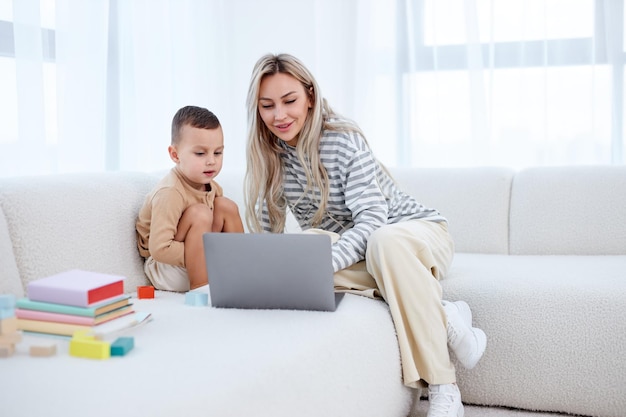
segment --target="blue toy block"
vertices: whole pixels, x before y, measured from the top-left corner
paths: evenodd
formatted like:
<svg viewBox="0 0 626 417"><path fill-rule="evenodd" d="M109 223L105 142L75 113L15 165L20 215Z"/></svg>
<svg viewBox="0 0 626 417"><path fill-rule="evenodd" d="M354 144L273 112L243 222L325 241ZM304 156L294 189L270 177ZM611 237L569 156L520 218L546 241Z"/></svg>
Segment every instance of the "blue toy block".
<svg viewBox="0 0 626 417"><path fill-rule="evenodd" d="M185 304L192 306L207 306L208 304L208 293L192 292L191 291L186 293L185 300Z"/></svg>
<svg viewBox="0 0 626 417"><path fill-rule="evenodd" d="M15 312L14 308L0 308L0 320L3 319L10 318L15 316Z"/></svg>
<svg viewBox="0 0 626 417"><path fill-rule="evenodd" d="M0 310L7 309L12 309L14 308L16 303L16 299L14 295L10 294L0 294Z"/></svg>
<svg viewBox="0 0 626 417"><path fill-rule="evenodd" d="M133 349L134 345L134 337L118 337L111 345L111 356L123 356L131 350Z"/></svg>

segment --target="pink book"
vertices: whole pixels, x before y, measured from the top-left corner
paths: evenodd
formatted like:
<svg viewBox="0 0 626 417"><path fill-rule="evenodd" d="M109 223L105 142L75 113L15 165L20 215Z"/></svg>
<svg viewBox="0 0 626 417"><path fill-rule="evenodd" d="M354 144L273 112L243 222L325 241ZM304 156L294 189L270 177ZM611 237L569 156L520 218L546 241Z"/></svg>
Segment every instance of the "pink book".
<svg viewBox="0 0 626 417"><path fill-rule="evenodd" d="M36 280L28 283L27 293L29 300L84 307L88 307L93 304L112 297L123 294L124 288L123 289L124 276L111 275L80 270L70 270L61 273Z"/></svg>
<svg viewBox="0 0 626 417"><path fill-rule="evenodd" d="M39 321L65 323L89 326L94 326L134 312L131 305L126 306L101 315L96 317L79 316L68 314L55 313L33 310L21 309L19 308L15 309L15 316L20 319L35 320Z"/></svg>

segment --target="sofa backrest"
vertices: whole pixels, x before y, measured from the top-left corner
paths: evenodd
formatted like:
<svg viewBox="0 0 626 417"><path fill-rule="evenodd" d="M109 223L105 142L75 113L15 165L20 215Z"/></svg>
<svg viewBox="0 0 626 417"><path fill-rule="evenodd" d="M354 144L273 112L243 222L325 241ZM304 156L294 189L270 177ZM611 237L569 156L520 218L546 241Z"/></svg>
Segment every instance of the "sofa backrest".
<svg viewBox="0 0 626 417"><path fill-rule="evenodd" d="M518 255L626 255L626 166L613 166L539 167L522 170L515 176L511 198L510 231L510 253Z"/></svg>
<svg viewBox="0 0 626 417"><path fill-rule="evenodd" d="M438 209L449 221L449 230L455 241L457 252L527 255L603 255L626 254L626 166L596 166L589 167L530 168L519 172L506 168L394 168L391 172L402 188L424 205ZM69 269L76 268L126 276L125 290L129 292L147 283L143 268L143 260L137 252L134 222L146 195L165 173L108 172L95 174L74 174L0 179L0 293L10 293L22 296L29 281ZM223 172L217 178L226 195L237 203L243 219L243 172ZM291 217L288 221L290 231L297 231L297 224Z"/></svg>
<svg viewBox="0 0 626 417"><path fill-rule="evenodd" d="M515 172L511 169L498 167L478 168L402 168L391 169L391 173L404 190L426 206L436 208L448 220L450 233L454 240L457 252L466 252L504 254L508 253L508 239L509 206L512 180Z"/></svg>
<svg viewBox="0 0 626 417"><path fill-rule="evenodd" d="M13 251L12 243L9 236L8 225L2 208L0 205L0 294L12 294L18 297L22 297L24 293L19 273Z"/></svg>
<svg viewBox="0 0 626 417"><path fill-rule="evenodd" d="M137 250L134 222L140 206L149 190L155 185L159 178L150 174L123 172L92 174L71 174L34 177L17 177L0 180L0 206L6 218L11 245L24 291L30 281L70 269L82 269L125 276L125 292L135 291L137 285L147 285L147 280L143 271L143 262ZM0 249L4 258L4 242L0 239ZM0 292L8 292L5 287Z"/></svg>

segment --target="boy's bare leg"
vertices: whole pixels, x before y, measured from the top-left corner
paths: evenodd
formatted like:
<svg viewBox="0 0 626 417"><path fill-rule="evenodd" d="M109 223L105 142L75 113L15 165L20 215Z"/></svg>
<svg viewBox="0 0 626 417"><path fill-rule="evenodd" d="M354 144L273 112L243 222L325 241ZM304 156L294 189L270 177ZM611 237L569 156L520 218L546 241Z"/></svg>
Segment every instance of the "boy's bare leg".
<svg viewBox="0 0 626 417"><path fill-rule="evenodd" d="M242 221L240 216L238 207L234 201L222 196L223 197L216 197L214 201L214 217L212 231L216 232L243 233L244 229Z"/></svg>
<svg viewBox="0 0 626 417"><path fill-rule="evenodd" d="M176 235L173 237L177 241L184 242L184 248L185 266L189 277L190 285L190 289L195 289L208 283L202 235L212 230L214 215L213 211L207 206L202 204L194 204L186 209L183 213L179 222Z"/></svg>

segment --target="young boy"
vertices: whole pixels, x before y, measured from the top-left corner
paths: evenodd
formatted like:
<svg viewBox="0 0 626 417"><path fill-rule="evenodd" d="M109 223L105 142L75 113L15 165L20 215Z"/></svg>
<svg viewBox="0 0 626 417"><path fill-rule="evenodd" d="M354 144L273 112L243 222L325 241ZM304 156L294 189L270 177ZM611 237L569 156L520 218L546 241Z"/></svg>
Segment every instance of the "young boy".
<svg viewBox="0 0 626 417"><path fill-rule="evenodd" d="M136 225L139 252L145 258L144 271L156 289L183 292L208 284L202 237L205 232L243 232L243 226L237 205L231 200L223 196L223 190L214 180L222 168L224 142L222 129L218 118L207 109L194 106L187 106L178 110L172 121L171 144L168 148L170 157L175 165L148 195L139 213Z"/></svg>

